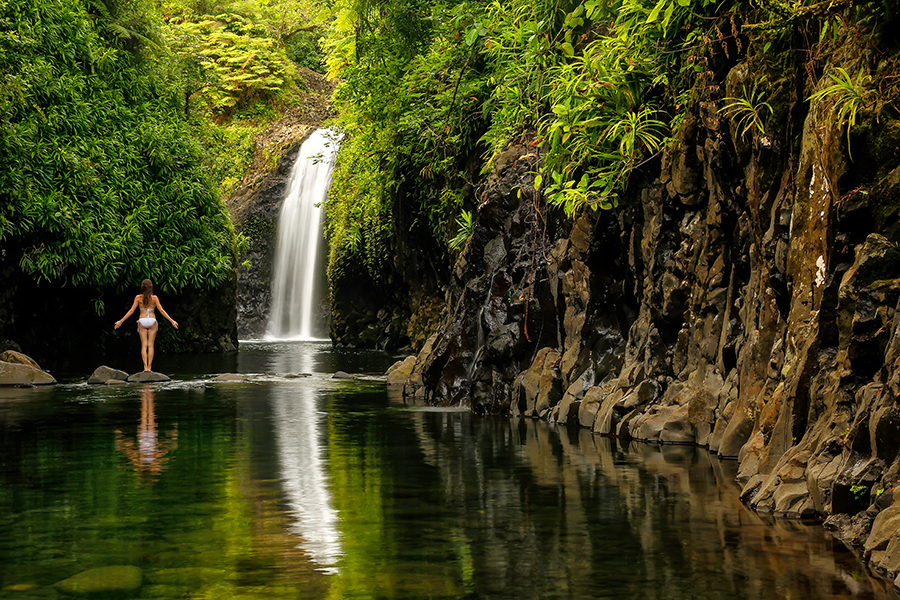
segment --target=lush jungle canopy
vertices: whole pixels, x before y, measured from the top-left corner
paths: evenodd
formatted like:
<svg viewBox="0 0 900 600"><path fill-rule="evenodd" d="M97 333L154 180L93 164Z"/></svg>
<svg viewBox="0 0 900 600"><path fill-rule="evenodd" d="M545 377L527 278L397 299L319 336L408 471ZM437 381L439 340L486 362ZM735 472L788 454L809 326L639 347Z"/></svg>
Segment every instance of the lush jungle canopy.
<svg viewBox="0 0 900 600"><path fill-rule="evenodd" d="M779 86L787 69L805 60L811 75L834 84L804 102L825 102L834 108L833 117L851 125L858 110L882 110L897 93L896 76L875 86L869 71L821 73L828 56L849 39L863 40L877 26L897 17L896 2L838 1L620 0L338 0L326 43L329 72L341 80L335 97L346 134L329 203L332 279L347 265L365 264L375 280L385 267L398 205L427 225L436 246L446 252L464 242L472 229L472 174L486 173L497 155L510 143L528 143L539 160L534 184L543 199L570 214L583 209L613 209L641 166L658 157L672 144L689 106L706 103L711 114L733 121L744 134L778 128L793 100ZM741 56L754 56L758 69L756 85L728 99L718 83ZM891 40L860 41L860 48L883 47Z"/></svg>
<svg viewBox="0 0 900 600"><path fill-rule="evenodd" d="M476 178L509 143L528 142L540 160L535 182L543 197L567 212L613 208L636 171L670 145L688 106L724 94L714 88L728 59L750 53L778 62L799 44L809 53L810 67L866 23L894 19L897 3L856 0L747 3L719 0L0 0L0 249L34 279L113 288L149 275L170 291L216 284L232 272L239 240L221 200L238 184L253 156L253 136L290 106L302 85L298 68L325 70L339 81L335 103L345 137L327 210L333 274L345 264L364 265L375 279L388 259L401 196L407 220L427 233L440 253L461 245L471 232ZM807 101L833 104L835 117L852 125L858 110L889 104L897 83L876 86L866 69L855 72L817 73L835 83ZM762 130L779 121L790 102L779 95L775 68L761 70L755 87L721 103L720 114L747 130Z"/></svg>
<svg viewBox="0 0 900 600"><path fill-rule="evenodd" d="M221 197L238 182L252 155L252 134L279 116L298 88L296 71L299 66L321 67L311 6L299 1L233 2L126 0L5 0L0 3L0 225L0 247L6 260L14 260L34 280L67 282L100 288L122 287L149 275L168 291L216 285L233 272L237 238Z"/></svg>

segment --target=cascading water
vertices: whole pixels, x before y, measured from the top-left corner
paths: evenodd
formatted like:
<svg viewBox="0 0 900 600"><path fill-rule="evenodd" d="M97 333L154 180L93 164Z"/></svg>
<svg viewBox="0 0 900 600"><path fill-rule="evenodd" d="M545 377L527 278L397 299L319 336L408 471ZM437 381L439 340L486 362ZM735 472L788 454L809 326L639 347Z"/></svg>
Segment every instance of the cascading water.
<svg viewBox="0 0 900 600"><path fill-rule="evenodd" d="M326 198L336 157L339 136L330 129L318 129L303 143L289 179L288 191L279 216L272 288L272 304L266 335L266 339L314 340L324 338L323 324L317 322L315 315L322 293L317 284L317 271L320 267L319 248L323 237L321 204Z"/></svg>

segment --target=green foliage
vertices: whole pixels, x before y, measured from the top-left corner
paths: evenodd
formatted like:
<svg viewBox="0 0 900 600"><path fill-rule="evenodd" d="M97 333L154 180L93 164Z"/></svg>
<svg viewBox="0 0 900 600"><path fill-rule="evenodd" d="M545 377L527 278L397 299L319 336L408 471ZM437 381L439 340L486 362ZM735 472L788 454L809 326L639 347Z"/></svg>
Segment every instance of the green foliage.
<svg viewBox="0 0 900 600"><path fill-rule="evenodd" d="M463 210L457 219L458 231L455 237L450 240L449 246L454 249L460 249L470 237L474 231L474 224L472 212Z"/></svg>
<svg viewBox="0 0 900 600"><path fill-rule="evenodd" d="M256 149L254 138L266 121L259 124L250 119L235 118L220 125L211 123L201 129L198 133L202 142L210 151L204 159L205 169L213 181L218 182L219 191L223 197L227 197L236 189L253 160Z"/></svg>
<svg viewBox="0 0 900 600"><path fill-rule="evenodd" d="M66 280L78 285L128 287L146 276L154 279L162 290L202 287L221 281L233 268L234 234L224 207L202 167L202 150L193 136L192 124L184 119L179 88L158 66L166 61L164 50L140 45L154 36L146 29L154 19L130 23L134 30L144 27L141 36L107 35L116 29L99 21L109 17L121 24L126 12L102 11L99 17L87 11L82 3L65 0L14 0L0 3L0 76L6 82L0 93L0 246L21 252L20 266L36 280Z"/></svg>
<svg viewBox="0 0 900 600"><path fill-rule="evenodd" d="M287 57L282 46L269 36L265 27L240 14L226 13L215 15L194 15L185 10L182 14L170 17L165 33L170 45L186 64L186 68L198 74L198 87L187 95L190 100L196 96L203 100L207 108L215 113L228 113L260 103L280 104L280 95L296 86L295 67Z"/></svg>
<svg viewBox="0 0 900 600"><path fill-rule="evenodd" d="M318 28L310 30L300 30L284 40L286 56L297 65L308 68L319 73L324 73L326 69L325 62L325 56L319 44L319 40L321 33Z"/></svg>
<svg viewBox="0 0 900 600"><path fill-rule="evenodd" d="M465 32L474 25L479 8L477 3L428 4L416 1L394 3L342 2L326 40L329 68L342 78L334 99L341 116L337 123L345 132L326 208L331 252L330 266L332 277L339 276L342 264L361 262L376 279L387 256L396 204L400 206L406 223L430 233L437 247L447 247L454 216L459 214L463 199L460 189L467 184L464 160L484 131L483 102L488 92L486 66L478 55L479 40ZM417 23L408 23L399 17L410 14Z"/></svg>
<svg viewBox="0 0 900 600"><path fill-rule="evenodd" d="M486 138L496 154L512 139L534 130L543 150L538 187L544 178L550 183L545 190L548 200L571 214L581 207L609 209L617 205L617 195L626 187L633 171L660 150L680 112L671 110L680 102L662 92L681 71L682 49L696 42L693 28L701 25L704 9L715 7L713 3L672 0L603 2L596 0L555 4L516 0L492 4L485 49L499 66L490 109L494 119Z"/></svg>
<svg viewBox="0 0 900 600"><path fill-rule="evenodd" d="M838 67L833 72L828 74L833 84L827 86L810 96L808 100L817 105L822 102L830 102L831 104L828 114L837 120L837 124L842 127L846 120L846 131L848 147L848 154L852 157L850 149L850 130L855 126L858 113L863 108L874 103L877 95L875 89L867 89L873 79L862 66L855 77L851 76L845 69Z"/></svg>
<svg viewBox="0 0 900 600"><path fill-rule="evenodd" d="M869 490L869 486L861 484L855 484L850 486L850 491L856 500L860 500Z"/></svg>
<svg viewBox="0 0 900 600"><path fill-rule="evenodd" d="M740 98L728 97L724 99L727 104L721 108L719 112L736 123L742 137L752 130L756 130L761 134L765 134L764 122L766 118L766 114L771 115L773 110L770 104L762 100L755 85L749 92L744 88L744 97Z"/></svg>

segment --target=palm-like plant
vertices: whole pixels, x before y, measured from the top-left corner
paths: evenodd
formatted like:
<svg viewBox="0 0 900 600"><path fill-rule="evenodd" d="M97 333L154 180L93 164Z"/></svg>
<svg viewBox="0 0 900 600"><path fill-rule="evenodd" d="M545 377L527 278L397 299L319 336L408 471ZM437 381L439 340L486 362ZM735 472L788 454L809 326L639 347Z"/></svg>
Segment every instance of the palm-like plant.
<svg viewBox="0 0 900 600"><path fill-rule="evenodd" d="M856 76L852 77L845 69L838 67L829 76L833 83L811 95L808 99L815 105L830 99L833 103L829 111L829 115L836 118L840 128L846 119L848 151L852 161L852 154L850 150L850 131L855 125L858 114L861 109L875 99L876 93L874 89L866 89L873 79L862 66Z"/></svg>
<svg viewBox="0 0 900 600"><path fill-rule="evenodd" d="M735 122L742 138L752 130L757 130L761 135L765 134L764 120L774 112L769 103L762 100L762 95L758 92L756 84L749 92L744 86L744 98L730 97L724 99L728 103L717 111Z"/></svg>

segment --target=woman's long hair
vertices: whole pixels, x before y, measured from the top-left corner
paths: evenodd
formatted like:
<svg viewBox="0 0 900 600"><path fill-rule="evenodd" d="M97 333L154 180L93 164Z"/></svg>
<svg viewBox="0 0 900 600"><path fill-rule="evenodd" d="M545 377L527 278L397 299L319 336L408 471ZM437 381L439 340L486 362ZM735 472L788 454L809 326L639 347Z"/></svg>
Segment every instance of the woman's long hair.
<svg viewBox="0 0 900 600"><path fill-rule="evenodd" d="M150 279L146 279L141 282L142 302L143 308L152 308L152 303L153 285Z"/></svg>

